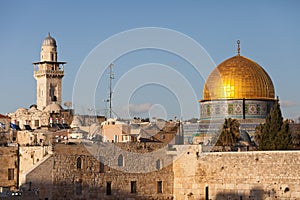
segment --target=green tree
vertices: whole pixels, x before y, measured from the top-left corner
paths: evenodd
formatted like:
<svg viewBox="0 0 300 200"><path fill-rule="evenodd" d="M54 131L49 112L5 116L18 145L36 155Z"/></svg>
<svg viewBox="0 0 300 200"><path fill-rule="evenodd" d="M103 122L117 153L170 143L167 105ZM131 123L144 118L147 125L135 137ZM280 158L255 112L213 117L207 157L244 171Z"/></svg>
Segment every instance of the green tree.
<svg viewBox="0 0 300 200"><path fill-rule="evenodd" d="M291 134L292 139L291 137L292 150L293 149L300 149L300 136L299 131L300 133L300 126L299 129L297 125L295 128L295 125L292 131L290 128Z"/></svg>
<svg viewBox="0 0 300 200"><path fill-rule="evenodd" d="M234 119L228 118L230 119L225 119L225 121L220 131L221 132L218 139L216 143L217 146L234 146L239 138L240 138L239 129L240 124L239 123L236 119Z"/></svg>
<svg viewBox="0 0 300 200"><path fill-rule="evenodd" d="M291 145L291 135L289 129L289 124L287 120L283 121L282 113L281 112L280 105L278 100L276 100L273 107L268 115L267 115L265 124L263 124L259 125L256 129L256 133L255 138L259 146L260 151L261 150L281 150L288 149Z"/></svg>

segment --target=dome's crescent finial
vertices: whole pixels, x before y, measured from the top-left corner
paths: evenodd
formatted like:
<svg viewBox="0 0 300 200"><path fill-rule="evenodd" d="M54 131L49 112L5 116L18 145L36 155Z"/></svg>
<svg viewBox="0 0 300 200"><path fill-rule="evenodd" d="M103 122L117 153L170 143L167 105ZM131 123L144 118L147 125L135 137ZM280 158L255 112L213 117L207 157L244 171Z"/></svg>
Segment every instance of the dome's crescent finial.
<svg viewBox="0 0 300 200"><path fill-rule="evenodd" d="M52 37L50 35L50 32L48 32L48 37Z"/></svg>
<svg viewBox="0 0 300 200"><path fill-rule="evenodd" d="M240 40L237 40L237 46L238 44L237 52L238 50L238 55L240 55Z"/></svg>

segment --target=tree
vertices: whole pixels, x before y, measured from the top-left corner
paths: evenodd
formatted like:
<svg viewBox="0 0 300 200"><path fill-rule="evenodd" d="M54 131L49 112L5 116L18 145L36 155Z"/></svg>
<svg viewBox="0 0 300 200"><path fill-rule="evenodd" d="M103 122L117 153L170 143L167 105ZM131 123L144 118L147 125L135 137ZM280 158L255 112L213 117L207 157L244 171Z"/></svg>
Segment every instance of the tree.
<svg viewBox="0 0 300 200"><path fill-rule="evenodd" d="M240 138L239 129L240 124L239 123L236 119L234 119L228 118L230 119L225 119L223 126L220 131L221 132L218 139L216 143L217 146L234 146L239 138Z"/></svg>
<svg viewBox="0 0 300 200"><path fill-rule="evenodd" d="M289 130L289 124L287 120L283 122L283 119L280 107L279 100L276 100L273 107L268 115L267 115L265 124L263 124L259 125L256 129L256 133L255 138L259 146L260 151L261 150L282 150L287 149L290 147L291 143L291 134Z"/></svg>
<svg viewBox="0 0 300 200"><path fill-rule="evenodd" d="M193 123L197 123L198 122L198 118L192 118L186 121L189 121L187 122Z"/></svg>
<svg viewBox="0 0 300 200"><path fill-rule="evenodd" d="M284 150L292 148L292 136L289 129L289 125L288 120L285 120L282 125L280 131L279 131L277 136L278 136L277 142L276 149Z"/></svg>
<svg viewBox="0 0 300 200"><path fill-rule="evenodd" d="M300 128L299 124L295 125L295 123L293 127L290 127L291 136L292 138L291 137L292 148L295 149L300 149Z"/></svg>

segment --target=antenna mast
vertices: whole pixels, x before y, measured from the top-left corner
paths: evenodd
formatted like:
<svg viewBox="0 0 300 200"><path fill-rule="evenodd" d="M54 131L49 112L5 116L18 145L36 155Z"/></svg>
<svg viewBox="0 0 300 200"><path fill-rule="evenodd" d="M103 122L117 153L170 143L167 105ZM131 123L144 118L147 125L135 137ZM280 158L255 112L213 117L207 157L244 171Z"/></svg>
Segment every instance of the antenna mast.
<svg viewBox="0 0 300 200"><path fill-rule="evenodd" d="M112 89L112 79L114 79L114 78L113 74L114 75L112 71L113 64L110 64L110 81L109 88L110 86L109 99L109 110L110 118L112 118L112 92L113 94Z"/></svg>

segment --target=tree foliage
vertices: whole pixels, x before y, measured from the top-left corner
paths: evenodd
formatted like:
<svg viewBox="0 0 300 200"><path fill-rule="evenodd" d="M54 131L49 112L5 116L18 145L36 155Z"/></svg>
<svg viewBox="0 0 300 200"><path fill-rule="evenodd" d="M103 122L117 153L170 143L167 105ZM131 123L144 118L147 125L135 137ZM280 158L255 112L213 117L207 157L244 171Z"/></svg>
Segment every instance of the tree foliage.
<svg viewBox="0 0 300 200"><path fill-rule="evenodd" d="M186 121L189 121L187 122L193 123L197 123L198 122L198 118L192 118Z"/></svg>
<svg viewBox="0 0 300 200"><path fill-rule="evenodd" d="M225 121L220 131L221 132L218 139L216 143L217 146L233 146L238 142L236 141L240 138L239 129L240 123L235 119L228 118L230 119L225 119Z"/></svg>
<svg viewBox="0 0 300 200"><path fill-rule="evenodd" d="M260 151L261 150L285 150L290 148L291 144L291 134L289 128L289 124L287 120L283 122L283 119L280 107L278 100L276 100L273 107L268 115L267 115L265 124L262 124L257 127L256 128L256 133L255 138L259 146Z"/></svg>

